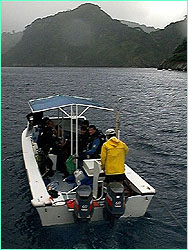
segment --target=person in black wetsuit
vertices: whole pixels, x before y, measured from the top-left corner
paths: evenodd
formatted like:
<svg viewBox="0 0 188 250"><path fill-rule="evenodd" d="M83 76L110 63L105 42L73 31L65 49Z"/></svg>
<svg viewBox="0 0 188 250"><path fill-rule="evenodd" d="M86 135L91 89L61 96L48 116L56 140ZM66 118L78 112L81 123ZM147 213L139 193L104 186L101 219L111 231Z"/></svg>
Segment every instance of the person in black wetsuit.
<svg viewBox="0 0 188 250"><path fill-rule="evenodd" d="M96 128L95 125L90 125L89 128L89 136L87 146L87 148L79 157L80 160L87 159L91 158L92 159L100 158L101 146L101 142L99 134L99 132Z"/></svg>
<svg viewBox="0 0 188 250"><path fill-rule="evenodd" d="M79 151L79 155L83 153L87 148L88 141L89 135L88 129L84 126L82 126L80 132L81 130L81 134L79 136L78 147Z"/></svg>
<svg viewBox="0 0 188 250"><path fill-rule="evenodd" d="M82 123L82 127L85 127L88 131L89 129L89 121L88 120L84 120Z"/></svg>
<svg viewBox="0 0 188 250"><path fill-rule="evenodd" d="M51 147L52 149L53 145L53 127L54 125L52 121L48 118L49 119L45 121L45 124L42 124L42 127L38 138L37 145L38 143L38 148L41 148L46 155L47 155Z"/></svg>
<svg viewBox="0 0 188 250"><path fill-rule="evenodd" d="M41 125L43 114L42 110L41 112L32 113L32 112L27 115L26 117L30 124L34 125L33 126L37 125Z"/></svg>

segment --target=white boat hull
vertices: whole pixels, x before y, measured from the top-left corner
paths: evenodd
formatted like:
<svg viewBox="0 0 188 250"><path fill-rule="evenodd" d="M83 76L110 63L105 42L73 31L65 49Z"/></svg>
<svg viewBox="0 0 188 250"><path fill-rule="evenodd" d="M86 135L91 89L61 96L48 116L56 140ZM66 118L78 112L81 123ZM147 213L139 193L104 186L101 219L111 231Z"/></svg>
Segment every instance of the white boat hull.
<svg viewBox="0 0 188 250"><path fill-rule="evenodd" d="M58 225L71 224L75 223L73 212L70 212L66 206L55 206L57 207L51 206L47 206L49 207L37 207L38 214L39 214L42 226L49 226ZM126 202L126 206L124 215L120 218L136 217L139 217L144 216L150 203L152 199L153 195L147 195L145 196L141 196L129 197ZM102 208L95 208L94 213L91 219L91 222L102 221L104 220L103 212L104 208L100 207Z"/></svg>
<svg viewBox="0 0 188 250"><path fill-rule="evenodd" d="M24 160L30 187L31 193L33 198L31 202L33 206L37 209L41 222L43 226L47 226L69 224L75 223L74 216L74 212L72 208L68 208L66 203L66 199L65 195L62 195L62 189L59 193L59 197L53 200L48 193L37 164L34 153L36 145L33 144L31 137L31 133L28 126L22 133L22 145ZM129 182L131 187L137 194L133 196L129 196L126 200L125 207L125 211L122 217L124 218L133 217L139 217L144 215L155 193L155 189L152 187L138 175L129 167L125 164L125 169L126 177ZM99 205L94 207L94 212L90 222L105 220L104 219L103 213L104 209L104 204L100 203ZM94 172L95 162L94 165L90 159L86 164L88 168L87 170L89 174Z"/></svg>

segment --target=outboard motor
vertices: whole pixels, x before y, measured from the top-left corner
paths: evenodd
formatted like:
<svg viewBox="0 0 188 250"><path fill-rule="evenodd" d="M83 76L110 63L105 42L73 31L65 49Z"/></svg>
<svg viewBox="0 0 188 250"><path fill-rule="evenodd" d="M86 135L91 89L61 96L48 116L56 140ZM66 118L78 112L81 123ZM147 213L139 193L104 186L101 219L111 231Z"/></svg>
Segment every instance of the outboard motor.
<svg viewBox="0 0 188 250"><path fill-rule="evenodd" d="M117 219L124 214L125 210L125 203L124 188L122 184L118 182L110 182L107 188L107 192L105 200L105 207L107 215L107 219L108 219L111 221Z"/></svg>
<svg viewBox="0 0 188 250"><path fill-rule="evenodd" d="M93 202L92 191L90 186L86 185L82 185L78 187L76 194L76 198L74 206L74 213L76 217L77 220L78 218L78 221L88 221L92 217L94 209Z"/></svg>

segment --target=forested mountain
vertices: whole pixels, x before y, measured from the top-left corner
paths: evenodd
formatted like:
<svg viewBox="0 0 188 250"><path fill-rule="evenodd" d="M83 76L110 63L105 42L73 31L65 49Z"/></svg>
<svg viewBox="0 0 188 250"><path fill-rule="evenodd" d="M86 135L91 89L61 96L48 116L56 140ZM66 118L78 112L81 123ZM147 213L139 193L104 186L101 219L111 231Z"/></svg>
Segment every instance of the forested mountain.
<svg viewBox="0 0 188 250"><path fill-rule="evenodd" d="M173 55L169 58L163 61L159 67L159 69L165 69L182 70L187 71L187 38L185 38L182 43L178 46L177 47L173 53Z"/></svg>
<svg viewBox="0 0 188 250"><path fill-rule="evenodd" d="M152 32L151 35L154 40L159 48L159 57L161 57L163 59L169 58L172 54L178 45L182 43L185 37L186 39L187 35L187 19L182 20L184 21L180 21L173 23L169 24L171 25L166 26L164 30L160 30L156 32Z"/></svg>
<svg viewBox="0 0 188 250"><path fill-rule="evenodd" d="M32 24L28 25L24 31L21 41L17 43L15 47L11 49L6 53L2 55L2 65L5 66L103 66L126 67L157 67L163 59L167 58L182 41L186 35L186 20L171 24L164 29L148 34L143 31L128 27L117 20L113 19L96 5L86 3L73 10L59 13L53 16L35 20Z"/></svg>

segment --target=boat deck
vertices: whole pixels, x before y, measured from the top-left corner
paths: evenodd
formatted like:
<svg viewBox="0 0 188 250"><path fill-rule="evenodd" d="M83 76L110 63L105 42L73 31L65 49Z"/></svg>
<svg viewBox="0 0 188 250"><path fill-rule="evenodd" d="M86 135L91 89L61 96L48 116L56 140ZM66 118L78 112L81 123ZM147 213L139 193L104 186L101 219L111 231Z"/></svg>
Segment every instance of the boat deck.
<svg viewBox="0 0 188 250"><path fill-rule="evenodd" d="M63 180L65 180L64 174L60 172L56 171L55 171L54 175L51 177L50 178L50 182L57 181L59 183L58 186L58 191L64 191L66 192L73 188L73 184L70 184Z"/></svg>
<svg viewBox="0 0 188 250"><path fill-rule="evenodd" d="M58 171L55 171L54 175L49 179L50 181L50 183L55 182L57 182L58 183L57 188L58 194L61 198L61 200L66 201L67 199L71 199L75 198L75 194L74 192L70 194L66 195L64 194L67 193L74 188L75 183L68 183L65 181L65 177L64 174ZM56 199L59 200L59 198Z"/></svg>

